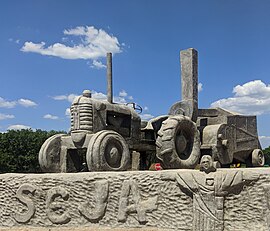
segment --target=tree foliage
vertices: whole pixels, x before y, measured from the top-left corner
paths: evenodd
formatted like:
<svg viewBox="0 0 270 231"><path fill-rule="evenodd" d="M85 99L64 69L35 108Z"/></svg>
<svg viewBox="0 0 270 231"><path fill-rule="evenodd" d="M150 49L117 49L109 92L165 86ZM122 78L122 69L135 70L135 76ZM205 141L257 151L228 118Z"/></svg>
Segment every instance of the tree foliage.
<svg viewBox="0 0 270 231"><path fill-rule="evenodd" d="M264 149L263 152L265 156L265 164L270 166L270 145L269 147Z"/></svg>
<svg viewBox="0 0 270 231"><path fill-rule="evenodd" d="M33 173L40 172L40 169L38 161L38 154L41 147L45 140L49 137L55 134L60 133L64 133L57 131L50 131L34 130L28 129L26 130L10 130L5 133L0 133L0 173L16 172L17 173Z"/></svg>

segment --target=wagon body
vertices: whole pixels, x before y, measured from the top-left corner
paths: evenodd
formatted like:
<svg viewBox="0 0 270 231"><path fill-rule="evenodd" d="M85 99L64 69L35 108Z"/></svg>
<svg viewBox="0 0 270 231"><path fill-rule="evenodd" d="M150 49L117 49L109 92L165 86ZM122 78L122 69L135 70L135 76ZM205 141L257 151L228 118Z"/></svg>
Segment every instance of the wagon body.
<svg viewBox="0 0 270 231"><path fill-rule="evenodd" d="M219 108L213 109L199 109L199 115L197 121L198 128L201 133L201 150L202 154L211 154L215 159L223 164L229 164L234 161L246 162L250 162L251 155L254 150L261 148L258 138L257 129L257 125L256 116L248 116L242 115L235 113Z"/></svg>

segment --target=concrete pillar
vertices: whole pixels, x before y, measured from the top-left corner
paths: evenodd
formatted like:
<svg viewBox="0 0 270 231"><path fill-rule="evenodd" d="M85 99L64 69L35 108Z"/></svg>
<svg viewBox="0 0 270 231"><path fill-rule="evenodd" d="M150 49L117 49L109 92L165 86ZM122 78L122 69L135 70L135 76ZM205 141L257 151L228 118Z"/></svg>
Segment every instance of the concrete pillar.
<svg viewBox="0 0 270 231"><path fill-rule="evenodd" d="M177 102L170 108L169 115L184 115L190 117L192 121L196 122L198 113L198 53L195 49L191 48L190 49L184 50L180 52L181 72L182 99L181 101Z"/></svg>
<svg viewBox="0 0 270 231"><path fill-rule="evenodd" d="M181 75L182 95L182 101L193 101L194 107L198 108L198 53L195 49L191 48L189 49L180 51L181 71Z"/></svg>
<svg viewBox="0 0 270 231"><path fill-rule="evenodd" d="M112 86L112 53L107 53L107 99L109 103L112 103L113 101L113 95L112 91L113 93Z"/></svg>

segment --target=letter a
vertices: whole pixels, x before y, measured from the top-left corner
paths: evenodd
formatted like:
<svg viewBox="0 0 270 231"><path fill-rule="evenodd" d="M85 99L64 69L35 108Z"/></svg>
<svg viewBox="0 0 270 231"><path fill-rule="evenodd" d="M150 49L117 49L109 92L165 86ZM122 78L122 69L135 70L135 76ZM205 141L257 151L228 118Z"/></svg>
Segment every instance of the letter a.
<svg viewBox="0 0 270 231"><path fill-rule="evenodd" d="M146 212L149 212L154 210L158 208L156 204L157 200L157 196L154 197L146 200L142 200L140 196L138 186L136 182L132 180L125 180L123 183L120 200L119 204L118 217L118 221L121 222L126 222L128 213L136 212L137 214L138 219L139 223L143 224L147 223L146 216ZM129 205L129 201L128 199L130 195L130 193L133 200L134 204Z"/></svg>

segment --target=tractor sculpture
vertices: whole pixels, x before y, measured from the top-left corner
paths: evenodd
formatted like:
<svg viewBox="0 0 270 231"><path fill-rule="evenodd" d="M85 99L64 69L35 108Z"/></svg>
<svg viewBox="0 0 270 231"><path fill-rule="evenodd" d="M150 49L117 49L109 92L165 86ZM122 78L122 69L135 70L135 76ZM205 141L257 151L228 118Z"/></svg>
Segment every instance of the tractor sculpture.
<svg viewBox="0 0 270 231"><path fill-rule="evenodd" d="M148 121L142 121L137 111L142 109L133 102L132 106L113 103L112 96L112 53L107 53L107 78L108 88L107 101L92 99L90 90L85 90L82 95L75 98L71 106L71 129L69 134L57 134L47 139L42 146L39 153L39 161L41 168L44 172L69 172L92 171L121 171L130 169L131 163L131 156L133 151L139 152L142 161L148 155L155 155L157 159L165 169L178 168L194 168L199 163L201 156L206 154L211 155L214 161L221 166L227 166L236 161L245 163L249 166L264 166L264 158L258 138L256 120L256 116L244 116L233 113L220 108L210 109L198 109L198 55L196 50L191 48L180 52L181 67L182 101L175 103L170 109L168 115L160 116Z"/></svg>

